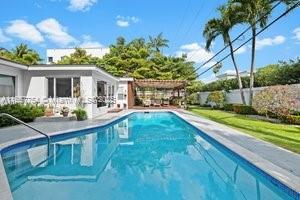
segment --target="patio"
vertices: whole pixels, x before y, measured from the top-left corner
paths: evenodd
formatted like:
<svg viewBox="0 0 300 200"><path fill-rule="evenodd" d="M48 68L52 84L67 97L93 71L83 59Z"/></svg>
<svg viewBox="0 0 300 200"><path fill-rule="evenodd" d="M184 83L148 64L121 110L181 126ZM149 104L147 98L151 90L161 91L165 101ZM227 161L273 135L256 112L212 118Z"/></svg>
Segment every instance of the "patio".
<svg viewBox="0 0 300 200"><path fill-rule="evenodd" d="M184 107L186 104L186 80L163 80L145 79L141 80L137 79L138 80L134 80L135 94L135 108L141 108L145 107L149 108L153 107L156 108L160 107L161 108L173 108Z"/></svg>

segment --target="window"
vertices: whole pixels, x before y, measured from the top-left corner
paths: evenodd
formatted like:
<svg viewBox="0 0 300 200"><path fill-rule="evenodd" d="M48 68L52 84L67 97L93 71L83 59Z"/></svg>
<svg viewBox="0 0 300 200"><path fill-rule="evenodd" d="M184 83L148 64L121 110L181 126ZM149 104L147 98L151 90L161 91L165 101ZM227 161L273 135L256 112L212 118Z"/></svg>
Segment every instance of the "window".
<svg viewBox="0 0 300 200"><path fill-rule="evenodd" d="M71 78L56 78L56 97L72 97L72 91Z"/></svg>
<svg viewBox="0 0 300 200"><path fill-rule="evenodd" d="M48 98L53 98L54 96L54 78L48 78Z"/></svg>
<svg viewBox="0 0 300 200"><path fill-rule="evenodd" d="M75 77L73 78L48 78L48 98L61 97L71 97L76 98L80 97L80 79L79 77Z"/></svg>
<svg viewBox="0 0 300 200"><path fill-rule="evenodd" d="M53 57L48 57L48 61L49 63L53 63Z"/></svg>
<svg viewBox="0 0 300 200"><path fill-rule="evenodd" d="M1 75L0 73L0 97L8 97L15 96L15 77L11 76Z"/></svg>

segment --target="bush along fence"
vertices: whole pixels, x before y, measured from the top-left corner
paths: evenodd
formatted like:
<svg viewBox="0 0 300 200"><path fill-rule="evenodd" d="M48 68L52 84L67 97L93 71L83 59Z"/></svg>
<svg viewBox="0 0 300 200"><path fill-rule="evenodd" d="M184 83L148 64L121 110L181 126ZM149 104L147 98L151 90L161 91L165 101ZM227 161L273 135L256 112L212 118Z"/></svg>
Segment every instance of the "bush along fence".
<svg viewBox="0 0 300 200"><path fill-rule="evenodd" d="M293 124L300 124L300 84L296 84L292 85L284 85L254 88L254 97L252 106L246 105L242 105L242 103L239 91L240 90L219 91L207 92L199 92L199 102L201 106L207 106L212 107L216 109L222 109L226 111L231 111L239 114L250 115L258 115L265 116L266 119L271 119L276 118L283 122ZM249 96L249 89L243 89L247 100Z"/></svg>
<svg viewBox="0 0 300 200"><path fill-rule="evenodd" d="M300 59L296 59L295 61L291 60L290 62L283 62L279 64L275 64L269 65L265 67L259 68L254 75L255 78L254 87L263 87L277 85L296 84L300 84ZM208 92L222 90L228 91L231 90L238 89L238 84L237 79L233 79L223 80L218 80L204 85L201 89L202 92ZM246 88L249 88L249 77L242 77L243 86Z"/></svg>

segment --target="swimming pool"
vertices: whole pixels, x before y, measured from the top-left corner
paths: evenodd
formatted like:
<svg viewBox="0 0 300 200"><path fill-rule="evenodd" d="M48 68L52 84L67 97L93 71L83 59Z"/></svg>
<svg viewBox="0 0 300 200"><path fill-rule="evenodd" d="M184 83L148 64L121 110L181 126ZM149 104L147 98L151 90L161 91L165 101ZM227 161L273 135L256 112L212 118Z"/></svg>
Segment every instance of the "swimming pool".
<svg viewBox="0 0 300 200"><path fill-rule="evenodd" d="M6 148L1 152L4 165L14 199L141 199L286 199L294 198L270 181L270 177L263 175L242 159L173 113L167 112L156 112L144 113L140 112L131 114L103 127L89 129L56 136L52 139L49 158L47 154L47 147L44 140L26 142Z"/></svg>

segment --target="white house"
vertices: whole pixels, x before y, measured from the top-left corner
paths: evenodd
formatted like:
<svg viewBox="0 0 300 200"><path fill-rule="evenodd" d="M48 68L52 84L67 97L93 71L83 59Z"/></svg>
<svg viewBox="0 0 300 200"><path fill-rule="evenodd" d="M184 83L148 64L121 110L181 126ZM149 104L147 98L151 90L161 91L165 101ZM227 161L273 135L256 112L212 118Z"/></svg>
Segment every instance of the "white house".
<svg viewBox="0 0 300 200"><path fill-rule="evenodd" d="M216 76L218 79L219 80L226 80L236 78L236 73L234 72L228 72L226 73L220 74ZM240 76L243 77L248 77L250 76L250 72L246 71L242 71L241 73L240 71Z"/></svg>
<svg viewBox="0 0 300 200"><path fill-rule="evenodd" d="M71 56L69 55L75 52L75 48L61 48L59 49L47 49L46 52L47 59L46 63L49 64L56 63L61 60L64 56ZM109 49L107 48L81 48L83 49L89 54L93 56L93 57L97 57L101 58L107 53L109 53Z"/></svg>
<svg viewBox="0 0 300 200"><path fill-rule="evenodd" d="M48 105L49 103L58 109L64 106L68 106L71 110L80 105L86 109L89 118L95 117L107 112L111 109L119 108L126 109L133 106L133 78L118 78L108 73L93 65L38 65L28 66L20 64L3 59L0 58L0 91L1 103L7 103L9 98L2 98L5 97L18 97L16 98L10 98L16 101L21 99L28 101L34 101Z"/></svg>

